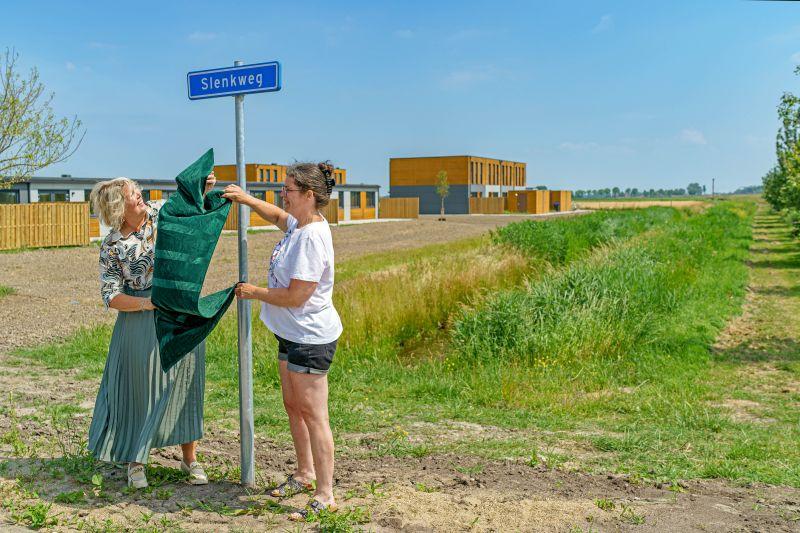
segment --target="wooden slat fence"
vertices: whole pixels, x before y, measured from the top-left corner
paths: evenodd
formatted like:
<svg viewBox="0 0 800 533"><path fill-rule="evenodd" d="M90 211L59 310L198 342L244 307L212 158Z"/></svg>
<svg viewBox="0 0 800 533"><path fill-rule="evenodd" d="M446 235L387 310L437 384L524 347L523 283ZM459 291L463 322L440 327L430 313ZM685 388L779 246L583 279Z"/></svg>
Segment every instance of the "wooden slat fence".
<svg viewBox="0 0 800 533"><path fill-rule="evenodd" d="M0 205L0 250L5 250L29 247L44 247L85 245L89 243L89 202L58 203L43 203Z"/></svg>
<svg viewBox="0 0 800 533"><path fill-rule="evenodd" d="M381 198L379 206L379 218L393 218L414 219L419 217L419 198Z"/></svg>
<svg viewBox="0 0 800 533"><path fill-rule="evenodd" d="M505 206L505 198L501 197L469 197L470 214L503 214Z"/></svg>

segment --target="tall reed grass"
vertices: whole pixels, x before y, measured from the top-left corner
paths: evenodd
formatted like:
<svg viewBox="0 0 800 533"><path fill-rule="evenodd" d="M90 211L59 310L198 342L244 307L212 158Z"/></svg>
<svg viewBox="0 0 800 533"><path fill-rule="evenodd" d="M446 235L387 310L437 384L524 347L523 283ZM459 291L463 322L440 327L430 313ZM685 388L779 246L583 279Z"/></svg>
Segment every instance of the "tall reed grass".
<svg viewBox="0 0 800 533"><path fill-rule="evenodd" d="M714 335L743 294L746 275L742 261L750 234L749 218L752 213L718 205L701 214L680 217L662 211L653 231L617 246L604 246L597 252L529 285L526 289L501 292L481 308L462 312L453 329L453 352L448 356L457 366L476 369L477 381L468 379L468 386L482 402L530 406L544 399L553 404L545 389L562 391L602 389L610 384L641 383L672 366L678 367L685 356L687 364L697 363L697 346L707 349ZM707 311L695 324L685 324L687 310L700 306ZM514 233L508 240L527 250L533 247L526 234L516 242ZM640 225L642 220L627 218L629 222Z"/></svg>

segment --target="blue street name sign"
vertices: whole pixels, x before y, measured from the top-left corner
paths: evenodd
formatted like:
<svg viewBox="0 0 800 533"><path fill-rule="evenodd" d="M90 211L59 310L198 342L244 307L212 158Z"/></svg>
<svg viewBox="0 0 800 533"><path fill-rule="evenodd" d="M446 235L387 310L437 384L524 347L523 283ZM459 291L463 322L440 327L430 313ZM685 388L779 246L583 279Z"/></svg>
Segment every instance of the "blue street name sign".
<svg viewBox="0 0 800 533"><path fill-rule="evenodd" d="M281 70L279 61L270 62L190 72L187 75L188 97L192 100L264 92L272 92L281 90Z"/></svg>

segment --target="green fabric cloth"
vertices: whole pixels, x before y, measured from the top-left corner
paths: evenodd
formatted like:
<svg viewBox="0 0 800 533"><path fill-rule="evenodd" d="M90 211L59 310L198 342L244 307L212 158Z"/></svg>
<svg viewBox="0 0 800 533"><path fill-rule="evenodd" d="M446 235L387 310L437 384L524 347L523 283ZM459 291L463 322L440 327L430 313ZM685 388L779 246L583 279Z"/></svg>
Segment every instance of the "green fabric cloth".
<svg viewBox="0 0 800 533"><path fill-rule="evenodd" d="M234 298L234 286L200 298L200 294L210 261L232 204L221 196L222 191L212 191L204 197L205 178L213 171L214 159L212 148L177 176L178 191L169 198L159 211L151 300L157 309L154 315L162 368L165 372L207 337L221 318Z"/></svg>

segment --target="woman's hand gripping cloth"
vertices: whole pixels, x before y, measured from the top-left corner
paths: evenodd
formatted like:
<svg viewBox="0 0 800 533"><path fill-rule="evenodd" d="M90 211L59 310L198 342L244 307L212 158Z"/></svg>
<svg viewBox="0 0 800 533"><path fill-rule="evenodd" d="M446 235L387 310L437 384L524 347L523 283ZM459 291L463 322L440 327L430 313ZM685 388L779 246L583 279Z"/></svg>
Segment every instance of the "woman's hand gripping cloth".
<svg viewBox="0 0 800 533"><path fill-rule="evenodd" d="M221 196L222 191L212 191L204 195L205 180L213 169L214 162L213 149L211 149L177 176L178 192L170 196L159 212L151 300L156 309L154 316L162 366L164 373L207 337L221 318L234 298L234 286L200 298L201 291L211 258L232 204Z"/></svg>

